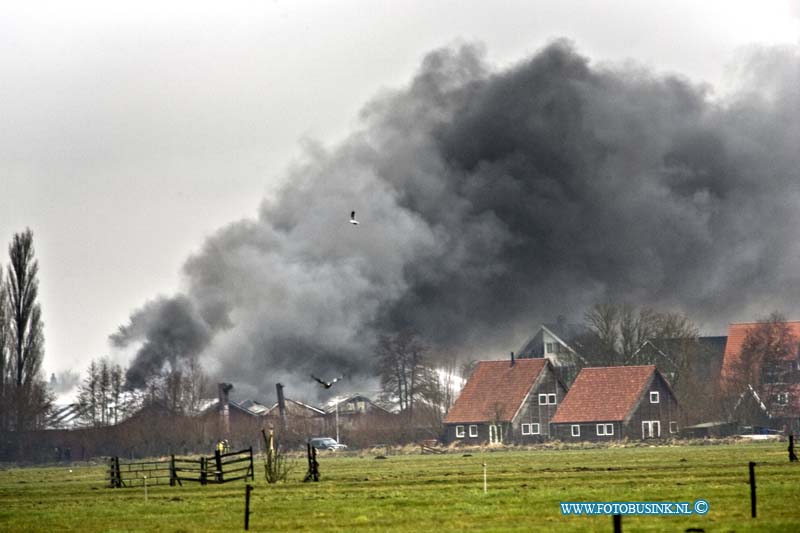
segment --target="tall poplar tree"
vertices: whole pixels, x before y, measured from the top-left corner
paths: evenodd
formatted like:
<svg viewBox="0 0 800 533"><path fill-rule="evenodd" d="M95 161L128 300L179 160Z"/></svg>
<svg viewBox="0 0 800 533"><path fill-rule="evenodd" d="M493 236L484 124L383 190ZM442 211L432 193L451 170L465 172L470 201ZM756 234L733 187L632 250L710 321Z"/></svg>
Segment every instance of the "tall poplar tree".
<svg viewBox="0 0 800 533"><path fill-rule="evenodd" d="M44 352L44 339L40 305L37 301L38 291L38 262L35 258L33 243L33 234L29 228L23 232L15 234L9 248L10 263L7 268L6 292L8 300L10 318L11 364L13 386L14 430L23 431L32 428L43 422L43 416L49 407L49 401L46 385L40 373Z"/></svg>

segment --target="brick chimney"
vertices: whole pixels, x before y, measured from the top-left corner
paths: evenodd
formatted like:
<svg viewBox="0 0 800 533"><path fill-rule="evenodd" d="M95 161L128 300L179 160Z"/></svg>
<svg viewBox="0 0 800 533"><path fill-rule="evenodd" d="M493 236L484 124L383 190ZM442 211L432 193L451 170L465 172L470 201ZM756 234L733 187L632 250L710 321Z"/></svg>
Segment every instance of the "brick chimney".
<svg viewBox="0 0 800 533"><path fill-rule="evenodd" d="M229 391L233 389L233 385L229 383L219 383L218 385L219 405L221 422L223 430L227 437L230 433L229 397Z"/></svg>
<svg viewBox="0 0 800 533"><path fill-rule="evenodd" d="M282 430L285 430L286 426L286 406L285 399L283 391L284 387L281 383L276 383L276 388L278 401L278 405L281 425Z"/></svg>

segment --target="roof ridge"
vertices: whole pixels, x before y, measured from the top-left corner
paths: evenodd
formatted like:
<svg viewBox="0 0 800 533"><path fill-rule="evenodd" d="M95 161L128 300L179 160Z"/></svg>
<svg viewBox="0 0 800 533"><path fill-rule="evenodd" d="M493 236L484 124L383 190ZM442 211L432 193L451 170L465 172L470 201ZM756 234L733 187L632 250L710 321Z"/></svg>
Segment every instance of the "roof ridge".
<svg viewBox="0 0 800 533"><path fill-rule="evenodd" d="M750 325L767 324L773 321L755 321L753 322L733 322L729 323L729 326L738 325ZM791 323L800 324L800 320L786 320L777 322L781 324L787 324Z"/></svg>

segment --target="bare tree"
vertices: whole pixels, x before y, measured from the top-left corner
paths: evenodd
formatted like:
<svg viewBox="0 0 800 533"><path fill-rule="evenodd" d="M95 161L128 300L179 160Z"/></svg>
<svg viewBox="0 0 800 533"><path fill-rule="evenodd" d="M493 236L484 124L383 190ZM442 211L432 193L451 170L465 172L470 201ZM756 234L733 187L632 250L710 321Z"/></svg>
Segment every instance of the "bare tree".
<svg viewBox="0 0 800 533"><path fill-rule="evenodd" d="M609 365L615 365L621 362L619 346L620 305L615 303L608 302L596 304L584 314L585 321L590 331L590 335L580 341L588 352L584 355L590 357L592 364Z"/></svg>
<svg viewBox="0 0 800 533"><path fill-rule="evenodd" d="M193 415L199 414L202 406L202 401L209 393L209 380L207 375L200 364L196 356L191 356L184 363L184 384L183 399L184 411L186 414Z"/></svg>
<svg viewBox="0 0 800 533"><path fill-rule="evenodd" d="M190 357L184 360L176 362L174 368L167 364L160 373L150 376L146 381L143 389L138 391L142 404L155 403L160 404L172 413L179 415L194 415L199 413L202 406L202 400L210 392L208 377L195 357Z"/></svg>
<svg viewBox="0 0 800 533"><path fill-rule="evenodd" d="M10 263L7 270L6 292L10 309L12 364L14 390L15 430L23 431L35 426L49 407L49 401L45 383L40 373L44 350L44 339L40 305L37 301L38 291L38 262L35 258L32 233L28 228L22 233L15 234L9 248Z"/></svg>
<svg viewBox="0 0 800 533"><path fill-rule="evenodd" d="M619 318L619 343L620 341L619 353L620 359L624 362L629 360L645 341L654 337L658 328L659 315L649 308L644 308L638 309L629 304L622 304L620 307Z"/></svg>
<svg viewBox="0 0 800 533"><path fill-rule="evenodd" d="M630 304L608 302L594 305L585 315L586 324L591 333L581 341L592 364L615 365L637 363L645 365L654 361L637 360L638 353L645 341L682 340L696 341L698 333L696 326L683 314L659 312L649 308L638 308ZM682 360L676 366L682 366L686 362Z"/></svg>
<svg viewBox="0 0 800 533"><path fill-rule="evenodd" d="M415 404L419 399L428 399L435 394L436 386L435 373L432 368L428 366L426 358L427 350L415 334L406 331L393 335L385 335L381 337L378 348L379 370L384 402L396 404L399 408L400 412L406 415L408 420L413 419Z"/></svg>
<svg viewBox="0 0 800 533"><path fill-rule="evenodd" d="M124 380L124 373L122 367L118 364L111 367L110 378L110 396L113 407L113 419L112 423L116 425L118 423L120 416L124 415L126 411L125 406L121 405L122 395L122 391Z"/></svg>
<svg viewBox="0 0 800 533"><path fill-rule="evenodd" d="M93 426L100 425L98 393L100 377L99 376L99 366L94 359L92 360L87 370L87 375L79 389L78 403L79 403L82 421Z"/></svg>
<svg viewBox="0 0 800 533"><path fill-rule="evenodd" d="M797 362L798 340L787 325L785 317L777 312L773 312L767 318L760 320L757 325L749 329L742 344L739 358L732 367L729 377L729 390L736 394L741 394L749 385L757 392L768 412L772 412L776 405L778 393L785 391L787 384L797 381L792 362Z"/></svg>

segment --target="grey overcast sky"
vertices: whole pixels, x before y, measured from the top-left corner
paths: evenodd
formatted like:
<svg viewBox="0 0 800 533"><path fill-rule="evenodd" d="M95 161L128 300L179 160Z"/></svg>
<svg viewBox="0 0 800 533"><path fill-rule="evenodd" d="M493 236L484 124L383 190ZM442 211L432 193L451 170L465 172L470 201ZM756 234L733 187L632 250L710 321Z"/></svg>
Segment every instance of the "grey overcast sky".
<svg viewBox="0 0 800 533"><path fill-rule="evenodd" d="M426 53L438 47L465 42L483 42L489 63L499 68L515 63L560 36L573 40L577 50L595 64L633 62L658 72L682 74L694 82L707 82L717 95L726 92L738 56L750 46L800 43L800 7L797 1L608 1L310 1L138 2L5 2L0 17L0 243L7 244L14 233L30 226L35 235L46 342L45 373L84 368L91 358L109 354L108 336L148 299L181 290L180 270L187 257L221 226L256 214L260 201L280 184L305 138L332 145L357 127L359 109L380 91L406 85Z"/></svg>

